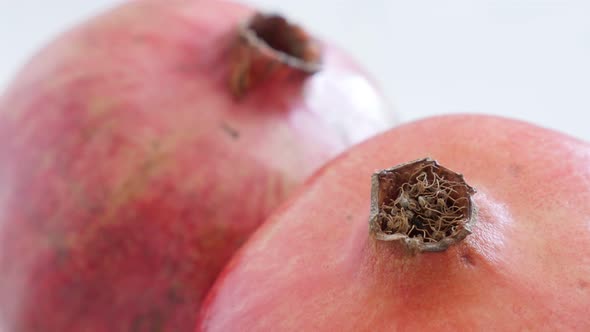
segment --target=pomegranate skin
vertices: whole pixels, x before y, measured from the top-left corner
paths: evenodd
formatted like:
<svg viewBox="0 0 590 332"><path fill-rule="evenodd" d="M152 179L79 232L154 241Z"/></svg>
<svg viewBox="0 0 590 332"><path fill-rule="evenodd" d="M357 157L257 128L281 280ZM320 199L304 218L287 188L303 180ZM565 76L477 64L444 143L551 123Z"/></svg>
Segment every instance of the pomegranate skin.
<svg viewBox="0 0 590 332"><path fill-rule="evenodd" d="M456 115L431 118L401 126L357 146L324 167L256 232L227 265L203 304L197 331L225 331L238 329L248 331L425 331L431 330L470 331L494 330L503 331L588 331L590 327L590 186L590 145L568 136L509 119L485 116ZM411 255L400 244L376 240L370 236L368 227L372 172L430 155L446 167L464 174L466 181L479 191L473 197L479 210L478 219L466 239L443 252Z"/></svg>
<svg viewBox="0 0 590 332"><path fill-rule="evenodd" d="M331 46L324 44L324 70L302 82L287 80L263 82L238 101L228 92L229 48L237 24L255 13L251 8L225 1L202 0L198 1L132 1L71 30L36 55L0 99L0 287L0 331L180 331L193 329L200 303L224 263L278 203L320 165L350 145L392 124L391 114L381 96L353 61Z"/></svg>

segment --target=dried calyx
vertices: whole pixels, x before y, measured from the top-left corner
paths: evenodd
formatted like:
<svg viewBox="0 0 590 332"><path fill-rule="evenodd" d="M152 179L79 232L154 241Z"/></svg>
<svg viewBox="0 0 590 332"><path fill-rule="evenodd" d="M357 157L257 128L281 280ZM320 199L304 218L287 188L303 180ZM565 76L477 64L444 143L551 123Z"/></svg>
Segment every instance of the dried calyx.
<svg viewBox="0 0 590 332"><path fill-rule="evenodd" d="M258 82L274 77L286 77L296 75L307 75L312 74L320 70L320 47L302 28L287 21L284 17L274 14L265 14L257 13L239 27L238 36L235 40L232 52L232 64L230 76L230 87L232 92L236 97L240 97L246 93L248 89Z"/></svg>
<svg viewBox="0 0 590 332"><path fill-rule="evenodd" d="M462 175L454 172L440 165L430 158L426 158L379 171L372 176L372 190L370 228L371 233L377 240L392 241L401 241L413 252L446 250L449 246L462 240L471 233L470 227L476 219L476 209L472 200L475 190L465 182Z"/></svg>

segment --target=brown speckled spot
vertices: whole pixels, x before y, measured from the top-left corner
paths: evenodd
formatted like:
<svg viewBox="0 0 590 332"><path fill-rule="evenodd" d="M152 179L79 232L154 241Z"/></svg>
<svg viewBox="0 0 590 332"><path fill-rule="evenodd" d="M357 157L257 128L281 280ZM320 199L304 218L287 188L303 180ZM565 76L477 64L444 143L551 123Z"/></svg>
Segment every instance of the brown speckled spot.
<svg viewBox="0 0 590 332"><path fill-rule="evenodd" d="M461 261L467 266L472 267L476 265L475 261L472 256L468 253L464 253L460 254L460 256Z"/></svg>
<svg viewBox="0 0 590 332"><path fill-rule="evenodd" d="M508 171L510 175L514 177L518 177L521 176L522 172L522 166L519 165L515 163L512 163L508 165Z"/></svg>
<svg viewBox="0 0 590 332"><path fill-rule="evenodd" d="M185 299L183 295L184 294L183 292L184 290L181 284L175 283L169 288L168 293L168 299L169 299L171 303L180 304L184 303Z"/></svg>
<svg viewBox="0 0 590 332"><path fill-rule="evenodd" d="M232 127L226 123L222 123L221 125L221 129L231 138L234 139L234 140L239 138L240 134L237 129L236 129Z"/></svg>
<svg viewBox="0 0 590 332"><path fill-rule="evenodd" d="M162 316L159 311L154 311L152 312L138 315L132 322L131 331L136 332L159 332L163 331L163 321Z"/></svg>

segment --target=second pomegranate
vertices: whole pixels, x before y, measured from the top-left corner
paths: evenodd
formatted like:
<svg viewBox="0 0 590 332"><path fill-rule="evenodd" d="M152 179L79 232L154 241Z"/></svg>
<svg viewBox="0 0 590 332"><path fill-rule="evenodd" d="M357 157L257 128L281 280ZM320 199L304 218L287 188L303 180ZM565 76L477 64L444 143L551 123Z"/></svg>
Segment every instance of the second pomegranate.
<svg viewBox="0 0 590 332"><path fill-rule="evenodd" d="M347 147L392 125L392 115L380 94L353 61L328 44L317 42L299 27L276 15L257 15L253 9L228 2L205 0L176 2L132 1L73 29L45 48L21 71L0 101L0 329L15 331L191 331L203 296L226 261L273 209L314 170Z"/></svg>

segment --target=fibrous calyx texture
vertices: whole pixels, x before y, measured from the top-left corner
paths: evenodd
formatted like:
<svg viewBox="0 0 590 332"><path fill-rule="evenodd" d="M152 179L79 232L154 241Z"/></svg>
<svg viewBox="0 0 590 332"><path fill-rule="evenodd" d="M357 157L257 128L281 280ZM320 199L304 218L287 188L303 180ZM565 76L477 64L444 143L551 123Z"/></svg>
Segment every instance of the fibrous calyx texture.
<svg viewBox="0 0 590 332"><path fill-rule="evenodd" d="M407 244L410 249L421 251L443 251L450 245L461 240L471 233L470 225L475 216L475 209L471 197L476 191L466 183L462 175L454 172L440 165L430 158L426 158L377 172L373 176L371 219L371 232L378 240L400 240Z"/></svg>

